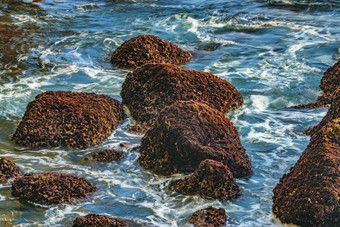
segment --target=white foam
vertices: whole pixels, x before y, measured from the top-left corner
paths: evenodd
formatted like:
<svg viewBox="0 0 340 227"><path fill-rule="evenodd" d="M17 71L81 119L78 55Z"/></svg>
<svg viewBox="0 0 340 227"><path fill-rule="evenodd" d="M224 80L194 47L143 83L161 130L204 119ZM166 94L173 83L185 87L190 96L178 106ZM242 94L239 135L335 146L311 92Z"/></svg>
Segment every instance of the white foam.
<svg viewBox="0 0 340 227"><path fill-rule="evenodd" d="M250 98L252 102L252 104L256 111L263 111L267 109L269 105L270 99L269 101L269 97L261 95L251 95Z"/></svg>

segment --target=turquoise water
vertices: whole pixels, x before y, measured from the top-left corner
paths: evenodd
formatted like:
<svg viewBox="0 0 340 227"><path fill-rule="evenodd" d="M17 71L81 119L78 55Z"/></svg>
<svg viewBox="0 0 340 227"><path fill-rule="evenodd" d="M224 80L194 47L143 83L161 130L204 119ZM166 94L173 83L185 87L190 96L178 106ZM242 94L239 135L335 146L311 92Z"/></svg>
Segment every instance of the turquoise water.
<svg viewBox="0 0 340 227"><path fill-rule="evenodd" d="M283 174L293 166L309 142L309 138L301 133L310 126L317 124L326 113L327 109L288 109L289 106L314 102L320 93L318 88L323 72L340 58L340 2L336 0L220 0L210 1L196 0L188 1L152 0L146 1L73 0L13 1L0 0L0 103L0 155L14 161L25 172L55 171L83 176L96 184L99 189L93 196L78 203L48 207L21 203L11 195L10 185L0 185L0 226L67 226L77 217L92 212L116 217L135 226L189 226L189 216L197 210L211 205L225 208L229 226L282 226L271 214L272 190ZM223 202L191 196L183 196L167 189L170 180L180 176L162 177L145 170L136 163L139 153L131 149L140 143L141 137L127 133L122 126L101 144L84 150L58 149L33 150L16 146L10 140L28 104L38 94L47 90L66 90L106 94L118 99L122 84L128 71L115 69L109 62L112 51L125 41L140 34L152 34L177 44L184 49L192 51L192 61L183 67L210 72L232 83L242 94L245 100L244 107L228 115L240 132L241 140L253 164L254 175L237 181L241 188L242 196L232 201ZM88 165L78 162L85 154L106 148L116 148L125 151L125 158L119 163ZM121 142L130 142L133 146L125 148L118 147ZM1 31L2 26L11 35L7 38Z"/></svg>

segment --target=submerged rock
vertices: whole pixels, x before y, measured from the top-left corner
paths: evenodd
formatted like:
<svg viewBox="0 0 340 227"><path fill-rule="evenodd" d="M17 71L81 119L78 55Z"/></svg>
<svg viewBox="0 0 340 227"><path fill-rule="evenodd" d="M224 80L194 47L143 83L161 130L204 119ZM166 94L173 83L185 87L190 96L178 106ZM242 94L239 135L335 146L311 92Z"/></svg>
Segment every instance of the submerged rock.
<svg viewBox="0 0 340 227"><path fill-rule="evenodd" d="M326 123L312 135L310 143L298 161L288 174L283 175L279 183L273 190L273 205L272 209L274 214L278 218L284 223L293 223L302 226L338 226L340 222L340 118L338 117L330 120Z"/></svg>
<svg viewBox="0 0 340 227"><path fill-rule="evenodd" d="M0 183L4 183L8 181L9 179L21 176L22 174L22 172L18 166L12 161L6 158L0 157Z"/></svg>
<svg viewBox="0 0 340 227"><path fill-rule="evenodd" d="M200 71L185 69L174 65L166 64L145 64L127 75L125 82L123 84L121 93L123 104L128 107L133 118L140 124L151 126L160 110L178 100L192 100L204 103L224 113L228 113L230 111L238 108L243 105L243 98L236 88L226 81L210 73Z"/></svg>
<svg viewBox="0 0 340 227"><path fill-rule="evenodd" d="M324 107L331 103L335 91L339 88L340 88L340 60L337 60L339 61L332 66L332 67L328 68L321 79L320 88L323 93L321 96L319 96L316 102L304 105L299 105L292 108L319 108Z"/></svg>
<svg viewBox="0 0 340 227"><path fill-rule="evenodd" d="M187 195L198 195L202 197L209 198L224 200L229 200L238 197L240 194L240 190L232 174L227 166L220 162L213 160L207 159L202 161L196 171L188 177L174 181L171 185L178 192Z"/></svg>
<svg viewBox="0 0 340 227"><path fill-rule="evenodd" d="M35 100L29 103L23 118L11 140L21 145L32 147L53 147L62 146L78 148L85 148L100 142L110 135L122 121L124 116L122 106L119 101L105 95L99 95L92 93L79 93L67 91L48 91L36 96Z"/></svg>
<svg viewBox="0 0 340 227"><path fill-rule="evenodd" d="M192 101L178 101L172 105L164 108L160 113L153 127L146 133L141 142L140 155L138 161L140 165L146 168L151 169L158 173L165 174L171 174L181 172L192 172L197 169L201 161L207 159L211 159L219 161L228 166L235 177L243 177L252 173L251 164L243 146L241 144L238 132L232 123L223 113L204 104Z"/></svg>
<svg viewBox="0 0 340 227"><path fill-rule="evenodd" d="M123 153L124 152L113 149L106 149L108 150L103 150L98 152L94 152L87 155L83 158L83 161L88 162L108 162L117 161L121 160L123 156Z"/></svg>
<svg viewBox="0 0 340 227"><path fill-rule="evenodd" d="M111 63L116 66L120 68L135 68L144 64L145 63L161 63L180 64L184 64L190 61L191 56L190 52L183 50L176 45L170 42L164 40L156 36L152 35L140 35L129 40L125 42L113 52L111 59Z"/></svg>
<svg viewBox="0 0 340 227"><path fill-rule="evenodd" d="M119 146L122 147L128 147L132 145L133 144L126 142L122 142L124 143L120 143Z"/></svg>
<svg viewBox="0 0 340 227"><path fill-rule="evenodd" d="M87 216L81 217L76 218L73 222L73 227L92 227L96 226L115 227L124 227L128 226L127 224L117 219L108 217L108 216L96 214L88 214Z"/></svg>
<svg viewBox="0 0 340 227"><path fill-rule="evenodd" d="M38 174L29 173L15 179L12 185L12 195L22 200L42 204L49 205L72 202L72 201L83 198L91 194L96 190L96 186L84 178L70 175L53 173L36 173Z"/></svg>
<svg viewBox="0 0 340 227"><path fill-rule="evenodd" d="M226 225L226 217L225 210L222 208L213 208L214 207L210 206L207 208L199 210L192 214L190 218L190 223L197 227L221 227Z"/></svg>

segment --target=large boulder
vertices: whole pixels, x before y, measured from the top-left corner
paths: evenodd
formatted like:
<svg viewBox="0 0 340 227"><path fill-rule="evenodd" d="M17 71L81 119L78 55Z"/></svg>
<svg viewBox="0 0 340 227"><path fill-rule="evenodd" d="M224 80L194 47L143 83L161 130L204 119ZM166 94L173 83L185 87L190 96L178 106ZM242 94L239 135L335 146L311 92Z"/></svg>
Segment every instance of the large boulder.
<svg viewBox="0 0 340 227"><path fill-rule="evenodd" d="M273 205L272 209L274 214L284 223L293 223L302 226L338 226L340 222L340 118L331 120L327 123L314 134L311 137L310 143L294 167L290 169L290 172L284 175L273 191Z"/></svg>
<svg viewBox="0 0 340 227"><path fill-rule="evenodd" d="M190 52L183 50L176 45L170 42L164 40L156 36L152 35L140 35L129 40L125 42L113 52L111 59L111 63L116 66L120 68L135 68L144 64L145 63L167 63L179 65L180 64L184 64L190 61L191 56Z"/></svg>
<svg viewBox="0 0 340 227"><path fill-rule="evenodd" d="M243 177L252 173L250 161L240 141L239 134L237 130L229 119L221 112L205 104L192 101L178 101L172 105L164 108L160 113L153 127L146 133L141 142L139 164L144 167L153 170L158 173L165 174L172 174L180 172L192 172L197 169L201 161L207 159L211 159L219 161L228 166L235 177Z"/></svg>
<svg viewBox="0 0 340 227"><path fill-rule="evenodd" d="M108 216L96 214L88 214L87 216L81 217L76 218L73 222L73 227L93 227L98 226L98 227L102 226L109 227L124 227L128 226L127 224L117 219L108 217Z"/></svg>
<svg viewBox="0 0 340 227"><path fill-rule="evenodd" d="M32 147L53 147L62 146L78 148L85 148L100 142L110 135L122 121L124 116L122 106L120 102L105 95L99 95L92 93L79 93L67 91L48 91L36 96L35 100L29 103L23 118L12 138L12 140L21 145Z"/></svg>
<svg viewBox="0 0 340 227"><path fill-rule="evenodd" d="M22 200L42 204L49 205L72 202L72 201L83 198L91 194L96 190L96 186L87 180L83 178L75 176L63 174L51 173L36 173L38 174L29 173L15 179L12 185L12 195Z"/></svg>
<svg viewBox="0 0 340 227"><path fill-rule="evenodd" d="M196 227L221 227L226 225L226 217L225 210L222 208L214 208L210 205L209 207L199 210L192 214L190 218L190 223L194 225Z"/></svg>
<svg viewBox="0 0 340 227"><path fill-rule="evenodd" d="M321 130L320 129L328 123L338 118L340 118L340 86L337 90L333 91L333 95L331 103L331 106L328 111L324 118L323 118L319 124L313 127L312 127L305 131L305 134L313 135L317 133Z"/></svg>
<svg viewBox="0 0 340 227"><path fill-rule="evenodd" d="M339 59L337 63L336 63L331 67L327 69L323 76L321 80L320 87L323 93L322 98L322 102L326 104L331 104L331 101L333 97L334 91L336 91L339 87L340 89L340 61Z"/></svg>
<svg viewBox="0 0 340 227"><path fill-rule="evenodd" d="M243 105L243 98L236 88L226 81L210 73L194 70L185 69L174 65L166 64L145 64L127 75L127 77L122 87L121 95L123 104L128 107L133 118L140 124L144 124L151 126L160 110L178 100L192 100L204 103L224 113L227 113Z"/></svg>
<svg viewBox="0 0 340 227"><path fill-rule="evenodd" d="M6 158L0 157L0 183L4 183L8 181L9 179L21 176L22 174L22 172L18 166L12 161Z"/></svg>
<svg viewBox="0 0 340 227"><path fill-rule="evenodd" d="M202 161L198 168L194 173L183 179L178 179L171 183L171 186L178 192L182 194L189 195L198 195L205 198L208 198L224 200L229 200L238 197L240 194L240 190L232 174L227 166L220 162L213 160L207 159Z"/></svg>
<svg viewBox="0 0 340 227"><path fill-rule="evenodd" d="M123 156L123 152L118 150L112 149L108 149L100 151L91 153L85 156L83 159L84 162L108 162L117 161L121 160Z"/></svg>

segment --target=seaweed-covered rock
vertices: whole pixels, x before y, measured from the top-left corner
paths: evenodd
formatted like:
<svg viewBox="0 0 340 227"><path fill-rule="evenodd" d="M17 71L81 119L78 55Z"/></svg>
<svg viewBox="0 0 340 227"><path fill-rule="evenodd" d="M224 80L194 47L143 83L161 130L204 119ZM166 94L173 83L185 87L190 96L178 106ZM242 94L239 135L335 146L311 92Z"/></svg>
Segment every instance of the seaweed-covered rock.
<svg viewBox="0 0 340 227"><path fill-rule="evenodd" d="M219 161L228 166L235 177L242 177L251 174L251 164L243 146L241 144L238 132L230 120L221 112L212 108L205 104L192 101L178 101L172 105L164 108L160 113L152 129L148 130L141 142L140 155L138 161L141 166L151 169L158 173L165 174L171 174L181 172L192 172L197 169L201 161L207 159L211 159Z"/></svg>
<svg viewBox="0 0 340 227"><path fill-rule="evenodd" d="M320 87L323 93L322 95L318 97L317 101L315 103L311 103L304 105L295 106L292 108L319 108L324 107L329 104L331 104L331 102L333 98L334 93L340 86L340 60L338 60L338 62L334 64L334 65L327 69L323 76L321 80Z"/></svg>
<svg viewBox="0 0 340 227"><path fill-rule="evenodd" d="M128 226L127 224L117 219L108 217L108 216L96 214L88 214L87 216L81 217L76 218L73 222L73 227L92 227L96 226L115 227L124 227Z"/></svg>
<svg viewBox="0 0 340 227"><path fill-rule="evenodd" d="M122 87L121 95L123 104L128 107L133 118L140 124L146 124L151 126L160 110L178 100L192 100L204 103L224 113L226 113L243 105L243 98L236 88L226 81L210 73L194 70L185 69L174 65L166 64L145 64L127 75L127 77Z"/></svg>
<svg viewBox="0 0 340 227"><path fill-rule="evenodd" d="M113 52L111 59L111 63L116 66L120 68L135 68L144 64L145 63L161 63L180 64L184 64L190 61L191 56L190 52L183 50L176 45L170 42L164 40L156 36L152 35L140 35L129 40L125 42Z"/></svg>
<svg viewBox="0 0 340 227"><path fill-rule="evenodd" d="M340 89L340 60L338 60L338 62L328 69L326 71L323 76L321 80L320 87L323 92L322 98L323 96L323 102L326 104L330 104L333 97L334 91L336 91L339 87Z"/></svg>
<svg viewBox="0 0 340 227"><path fill-rule="evenodd" d="M294 167L290 169L290 172L284 175L273 191L273 205L272 209L274 214L284 223L293 223L302 226L338 226L340 222L340 118L331 120L320 129L316 133L312 135L310 143Z"/></svg>
<svg viewBox="0 0 340 227"><path fill-rule="evenodd" d="M106 149L108 150L103 150L98 152L94 152L87 155L83 158L83 161L88 162L107 162L118 161L122 159L123 153L123 152L118 150L112 149Z"/></svg>
<svg viewBox="0 0 340 227"><path fill-rule="evenodd" d="M222 208L213 208L214 207L210 206L207 208L199 210L192 214L190 218L190 223L197 227L221 227L226 225L226 217L225 210Z"/></svg>
<svg viewBox="0 0 340 227"><path fill-rule="evenodd" d="M8 180L12 178L21 176L22 174L22 172L18 166L12 161L6 158L0 157L0 183L4 183L8 181Z"/></svg>
<svg viewBox="0 0 340 227"><path fill-rule="evenodd" d="M53 173L36 173L38 174L29 173L15 179L12 185L12 196L18 197L22 200L27 201L48 205L72 202L72 201L83 198L91 194L96 190L96 186L84 178L70 175Z"/></svg>
<svg viewBox="0 0 340 227"><path fill-rule="evenodd" d="M238 197L240 194L240 190L233 176L228 167L221 162L209 159L205 159L207 160L202 161L196 171L188 177L174 181L171 185L178 192L187 195L198 195L202 197L209 198L224 200L229 200Z"/></svg>
<svg viewBox="0 0 340 227"><path fill-rule="evenodd" d="M321 121L319 124L306 130L305 133L306 134L312 135L318 133L319 130L325 125L335 119L340 118L340 87L335 91L333 93L333 97L331 102L331 106L328 111L326 115Z"/></svg>
<svg viewBox="0 0 340 227"><path fill-rule="evenodd" d="M85 148L100 142L111 134L122 121L124 116L122 106L120 102L105 95L99 95L92 93L79 93L67 91L48 91L36 96L35 100L29 103L23 118L11 140L21 145L32 147L53 147L62 146L78 148Z"/></svg>

